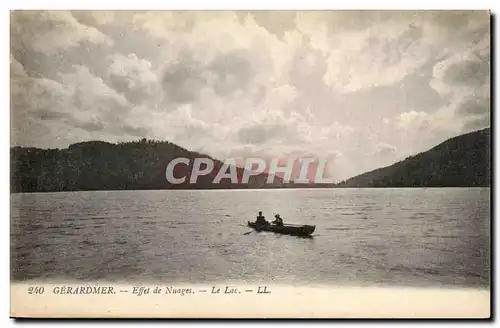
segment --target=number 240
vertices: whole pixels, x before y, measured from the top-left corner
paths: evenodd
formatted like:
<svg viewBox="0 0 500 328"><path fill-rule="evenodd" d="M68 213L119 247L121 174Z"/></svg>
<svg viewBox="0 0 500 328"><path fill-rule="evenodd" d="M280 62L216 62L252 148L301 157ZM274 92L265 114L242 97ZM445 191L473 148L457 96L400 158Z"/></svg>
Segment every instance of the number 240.
<svg viewBox="0 0 500 328"><path fill-rule="evenodd" d="M44 287L38 286L34 287L29 287L28 290L28 294L43 294L44 292Z"/></svg>

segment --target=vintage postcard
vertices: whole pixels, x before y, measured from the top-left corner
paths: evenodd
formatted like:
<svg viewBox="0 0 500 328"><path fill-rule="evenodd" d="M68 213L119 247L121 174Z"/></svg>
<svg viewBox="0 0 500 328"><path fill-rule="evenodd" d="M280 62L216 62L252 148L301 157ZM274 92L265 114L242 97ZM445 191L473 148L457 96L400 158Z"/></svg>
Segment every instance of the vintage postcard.
<svg viewBox="0 0 500 328"><path fill-rule="evenodd" d="M10 11L10 166L11 170L10 265L11 316L38 318L489 318L491 285L490 11Z"/></svg>

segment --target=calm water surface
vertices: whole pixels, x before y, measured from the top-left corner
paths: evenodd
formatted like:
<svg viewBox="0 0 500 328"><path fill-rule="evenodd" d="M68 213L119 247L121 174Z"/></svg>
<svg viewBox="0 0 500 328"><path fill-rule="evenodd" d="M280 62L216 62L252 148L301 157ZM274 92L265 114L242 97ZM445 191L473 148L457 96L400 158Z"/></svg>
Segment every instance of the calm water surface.
<svg viewBox="0 0 500 328"><path fill-rule="evenodd" d="M325 189L234 191L132 191L13 194L11 200L11 279L17 281L36 280L105 280L119 282L133 281L175 283L239 282L258 283L359 285L452 286L489 287L490 192L488 188L433 188L425 189ZM286 222L316 224L313 240L265 233L244 233L250 231L245 225L247 220L253 220L258 210L262 210L268 219L272 219L273 213L279 212Z"/></svg>

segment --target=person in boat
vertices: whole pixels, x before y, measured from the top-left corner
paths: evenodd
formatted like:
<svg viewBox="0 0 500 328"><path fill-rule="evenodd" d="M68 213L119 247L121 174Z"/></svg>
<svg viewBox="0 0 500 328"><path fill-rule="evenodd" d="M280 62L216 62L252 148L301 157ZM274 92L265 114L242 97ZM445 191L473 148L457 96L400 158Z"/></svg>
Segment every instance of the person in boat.
<svg viewBox="0 0 500 328"><path fill-rule="evenodd" d="M283 221L279 214L276 214L275 216L275 220L271 223L277 226L283 226Z"/></svg>
<svg viewBox="0 0 500 328"><path fill-rule="evenodd" d="M268 223L266 219L265 221L265 217L262 215L262 211L260 211L259 210L258 215L256 219L256 222L254 222L258 225L267 225Z"/></svg>

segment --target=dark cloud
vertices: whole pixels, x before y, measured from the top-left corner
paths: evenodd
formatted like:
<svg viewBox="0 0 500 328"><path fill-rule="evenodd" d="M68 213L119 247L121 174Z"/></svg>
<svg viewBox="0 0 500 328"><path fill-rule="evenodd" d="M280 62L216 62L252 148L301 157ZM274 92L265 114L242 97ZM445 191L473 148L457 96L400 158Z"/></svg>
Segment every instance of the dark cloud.
<svg viewBox="0 0 500 328"><path fill-rule="evenodd" d="M54 145L59 141L55 137L53 131L52 131L50 122L45 121L45 122L40 121L28 116L15 115L11 117L11 144L14 145L31 147L36 146L41 147L54 148Z"/></svg>
<svg viewBox="0 0 500 328"><path fill-rule="evenodd" d="M229 96L237 90L244 89L249 83L254 73L250 62L247 60L242 52L237 52L222 54L207 64L204 64L196 60L188 53L184 52L179 56L179 60L172 64L168 64L163 73L162 86L167 97L167 101L179 104L192 103L197 101L203 88L211 88L221 97Z"/></svg>
<svg viewBox="0 0 500 328"><path fill-rule="evenodd" d="M490 107L489 100L482 98L471 98L461 103L457 109L457 113L459 114L466 115L480 115L489 114L490 110Z"/></svg>
<svg viewBox="0 0 500 328"><path fill-rule="evenodd" d="M30 113L39 111L43 113L47 111L54 112L64 112L58 104L63 105L66 101L66 95L61 85L51 80L35 78L21 78L11 80L11 95L10 99L11 103L11 110L13 114L13 119L19 119L24 115L29 115Z"/></svg>
<svg viewBox="0 0 500 328"><path fill-rule="evenodd" d="M44 34L52 31L57 28L63 28L68 27L68 22L63 20L49 19L50 11L13 10L15 11L11 11L11 32L13 36L18 37L22 34L26 37L26 41L34 41L36 37L36 34ZM25 32L37 31L35 33L25 33Z"/></svg>
<svg viewBox="0 0 500 328"><path fill-rule="evenodd" d="M20 52L28 48L48 55L52 55L58 51L77 46L83 41L89 41L96 44L107 46L112 45L112 40L95 28L80 23L68 11L27 11L11 11L11 49Z"/></svg>
<svg viewBox="0 0 500 328"><path fill-rule="evenodd" d="M166 49L174 48L174 44L169 41L164 39L160 40L152 36L137 28L130 28L130 26L124 26L118 24L99 26L99 30L108 35L114 40L114 48L113 46L114 53L120 53L126 55L134 52L139 58L143 58L155 64L161 64L160 58L162 53Z"/></svg>
<svg viewBox="0 0 500 328"><path fill-rule="evenodd" d="M64 51L60 51L52 60L48 59L48 64L57 67L59 72L68 72L73 70L74 65L80 65L88 68L90 72L97 77L106 80L108 67L111 63L109 59L109 55L116 52L116 47L111 48L98 45L85 40L80 42L79 47L73 47ZM54 63L54 61L58 61L58 63Z"/></svg>
<svg viewBox="0 0 500 328"><path fill-rule="evenodd" d="M481 129L490 126L490 117L491 116L487 115L486 116L482 116L477 118L474 118L466 122L464 126L464 132L472 131Z"/></svg>
<svg viewBox="0 0 500 328"><path fill-rule="evenodd" d="M463 128L464 132L467 132L476 130L490 126L490 113L491 109L490 104L490 99L485 97L485 95L481 94L464 100L457 108L456 113L459 115L467 118ZM456 65L458 68L454 75L450 77L451 73L448 74L448 78L454 78L457 84L466 85L469 83L480 87L488 83L489 83L489 61L483 60L485 61L479 62L468 61ZM450 72L451 66L447 72Z"/></svg>
<svg viewBox="0 0 500 328"><path fill-rule="evenodd" d="M85 40L81 40L79 45L68 49L63 49L55 50L53 54L45 54L37 51L31 47L24 47L20 48L11 44L11 51L13 55L23 66L29 76L38 77L42 76L54 80L59 80L60 73L68 73L74 71L74 65L79 65L87 67L92 74L105 79L110 62L105 58L114 51L106 47L100 46ZM16 43L15 38L10 43Z"/></svg>
<svg viewBox="0 0 500 328"><path fill-rule="evenodd" d="M135 127L128 125L123 125L119 130L121 130L124 134L139 137L143 137L147 136L149 131L147 128L143 127ZM119 133L116 135L120 135Z"/></svg>
<svg viewBox="0 0 500 328"><path fill-rule="evenodd" d="M163 74L162 86L169 101L180 104L185 103L191 103L197 100L202 88L206 85L206 82L202 76L202 70L199 63L186 56L179 61L168 66Z"/></svg>
<svg viewBox="0 0 500 328"><path fill-rule="evenodd" d="M254 72L250 62L246 57L250 55L241 51L239 52L235 52L227 53L217 57L205 67L205 71L214 75L215 79L212 83L213 88L218 95L223 97L232 94L235 90L245 89L249 84Z"/></svg>
<svg viewBox="0 0 500 328"><path fill-rule="evenodd" d="M433 21L440 25L459 30L464 27L468 25L471 21L486 22L491 13L485 10L451 10L445 11L441 10L439 11L419 11L423 15L429 17L431 21Z"/></svg>
<svg viewBox="0 0 500 328"><path fill-rule="evenodd" d="M136 98L133 94L129 94L134 92L129 85L130 85L129 81L127 80L125 76L120 76L112 74L110 74L109 79L110 85L117 91L124 94L126 98L130 101L134 103L134 99Z"/></svg>
<svg viewBox="0 0 500 328"><path fill-rule="evenodd" d="M58 123L63 123L73 128L80 129L88 132L92 132L103 131L105 127L104 123L100 121L94 119L87 121L79 119L75 116L68 113L61 112L53 110L43 108L39 108L36 110L28 113L29 117L30 117L36 121L50 121Z"/></svg>
<svg viewBox="0 0 500 328"><path fill-rule="evenodd" d="M471 86L483 85L489 76L490 72L490 67L489 58L485 58L481 61L476 61L468 60L450 65L446 71L443 80L445 83L458 85Z"/></svg>
<svg viewBox="0 0 500 328"><path fill-rule="evenodd" d="M29 112L28 115L35 120L44 121L51 121L60 123L64 123L73 128L80 129L89 132L93 132L102 131L105 129L105 125L101 122L96 120L84 121L78 119L74 116L70 114L47 109L40 108L35 111Z"/></svg>
<svg viewBox="0 0 500 328"><path fill-rule="evenodd" d="M206 82L202 75L203 71L200 63L192 59L190 55L181 55L179 61L168 65L163 74L162 85L164 91L167 97L167 101L180 104L187 103L191 103L196 101L201 90L206 84Z"/></svg>
<svg viewBox="0 0 500 328"><path fill-rule="evenodd" d="M392 22L396 23L403 22L411 25L422 20L444 27L457 30L458 31L472 21L477 21L484 22L489 13L483 10L479 11L463 11L457 10L453 11L411 10L400 11L388 10L355 10L350 11L316 11L316 18L325 23L333 33L342 31L359 30L367 29L376 24L387 22ZM238 14L243 23L248 14L252 15L257 23L265 29L281 38L286 31L294 30L296 26L295 22L297 17L312 13L312 11L249 11L239 11Z"/></svg>
<svg viewBox="0 0 500 328"><path fill-rule="evenodd" d="M55 111L49 110L38 109L30 114L34 117L39 119L43 121L59 121L65 119L70 119L72 118L69 114Z"/></svg>
<svg viewBox="0 0 500 328"><path fill-rule="evenodd" d="M191 143L196 142L200 143L209 142L213 142L213 136L212 131L210 131L209 127L200 125L190 124L186 124L181 131L176 134L175 137L176 140L182 140L183 142L187 142Z"/></svg>
<svg viewBox="0 0 500 328"><path fill-rule="evenodd" d="M403 109L411 109L415 111L419 111L430 112L441 106L446 104L447 100L442 98L439 93L430 86L430 82L432 78L432 69L435 63L433 59L418 67L413 74L410 74L400 81L389 85L379 86L368 89L360 90L346 96L344 103L343 101L344 108L358 108L361 106L352 106L361 101L369 100L369 108L365 106L359 114L364 115L368 109L371 113L376 112L380 118L389 117L399 112Z"/></svg>
<svg viewBox="0 0 500 328"><path fill-rule="evenodd" d="M252 11L250 12L238 12L243 22L249 13L254 18L258 25L264 28L268 31L274 34L279 38L282 39L287 31L293 31L296 27L295 20L296 12L292 11Z"/></svg>
<svg viewBox="0 0 500 328"><path fill-rule="evenodd" d="M22 121L28 121L37 126L46 122L50 124L61 124L69 128L81 130L88 132L109 132L118 136L129 135L137 136L145 134L145 129L135 129L129 128L123 123L124 115L132 108L117 94L104 84L102 80L92 75L86 67L74 67L73 72L60 75L62 83L47 79L37 78L27 78L15 79L11 81L11 107L14 126L23 126Z"/></svg>
<svg viewBox="0 0 500 328"><path fill-rule="evenodd" d="M264 124L262 125L254 125L242 128L238 133L238 137L240 141L249 144L260 145L272 140L282 139L286 138L290 136L288 129L286 125L276 124Z"/></svg>
<svg viewBox="0 0 500 328"><path fill-rule="evenodd" d="M296 52L292 59L289 72L290 78L290 83L302 92L306 94L313 93L320 94L325 93L330 94L333 92L323 83L323 77L327 71L326 57L321 51L313 49L307 42L304 47Z"/></svg>
<svg viewBox="0 0 500 328"><path fill-rule="evenodd" d="M53 66L56 62L54 57L48 57L46 60L46 56L35 51L30 47L25 47L21 44L17 44L15 36L11 35L11 53L16 59L24 68L27 74L34 77L44 75L49 77L51 73L55 76L57 71L58 65ZM53 64L49 63L47 59L51 60ZM41 74L46 70L47 74Z"/></svg>
<svg viewBox="0 0 500 328"><path fill-rule="evenodd" d="M398 10L354 10L352 11L343 11L325 12L325 19L332 30L359 30L368 29L374 25L387 22L396 23L406 23L410 25L424 21L428 23L453 30L458 33L472 21L484 22L489 14L486 10L474 11L466 10L462 11L458 10Z"/></svg>
<svg viewBox="0 0 500 328"><path fill-rule="evenodd" d="M415 41L417 41L423 36L423 28L410 25L410 27L396 40L387 39L377 35L371 35L368 41L360 52L368 54L375 53L383 54L381 64L390 66L398 64L402 60L407 57L409 52L411 53L411 47Z"/></svg>
<svg viewBox="0 0 500 328"><path fill-rule="evenodd" d="M105 124L104 126L103 122L95 121L89 121L87 122L79 122L74 124L75 129L76 128L79 128L86 131L90 132L94 132L103 131L105 128Z"/></svg>
<svg viewBox="0 0 500 328"><path fill-rule="evenodd" d="M148 129L143 127L134 127L126 123L124 123L122 119L116 119L112 121L107 121L110 123L105 123L105 121L94 118L87 120L83 120L69 114L47 110L38 110L29 114L31 117L43 121L51 121L65 123L69 126L76 129L80 129L87 132L102 132L106 131L112 135L120 136L129 135L127 136L142 137L148 135Z"/></svg>
<svg viewBox="0 0 500 328"><path fill-rule="evenodd" d="M86 39L82 39L72 47L54 49L50 54L37 51L32 44L26 44L26 27L14 29L11 35L11 53L23 67L29 76L46 78L61 82L61 74L73 72L76 64L87 68L91 74L102 79L109 86L114 88L134 104L139 104L150 98L153 87L139 83L130 88L127 81L117 76L108 74L109 67L113 64L111 55L120 54L127 55L133 51L139 55L147 53L155 58L159 48L159 42L136 30L129 31L124 35L123 28L115 26L100 26L93 17L92 12L86 11L77 11L72 13L74 18L82 24L91 26L101 33L104 29L115 42L112 48ZM58 22L40 14L36 15L22 13L13 25L17 27L20 23L31 25L41 26L41 30L36 33L49 32L53 30L52 26ZM155 92L161 92L161 88L158 84Z"/></svg>

